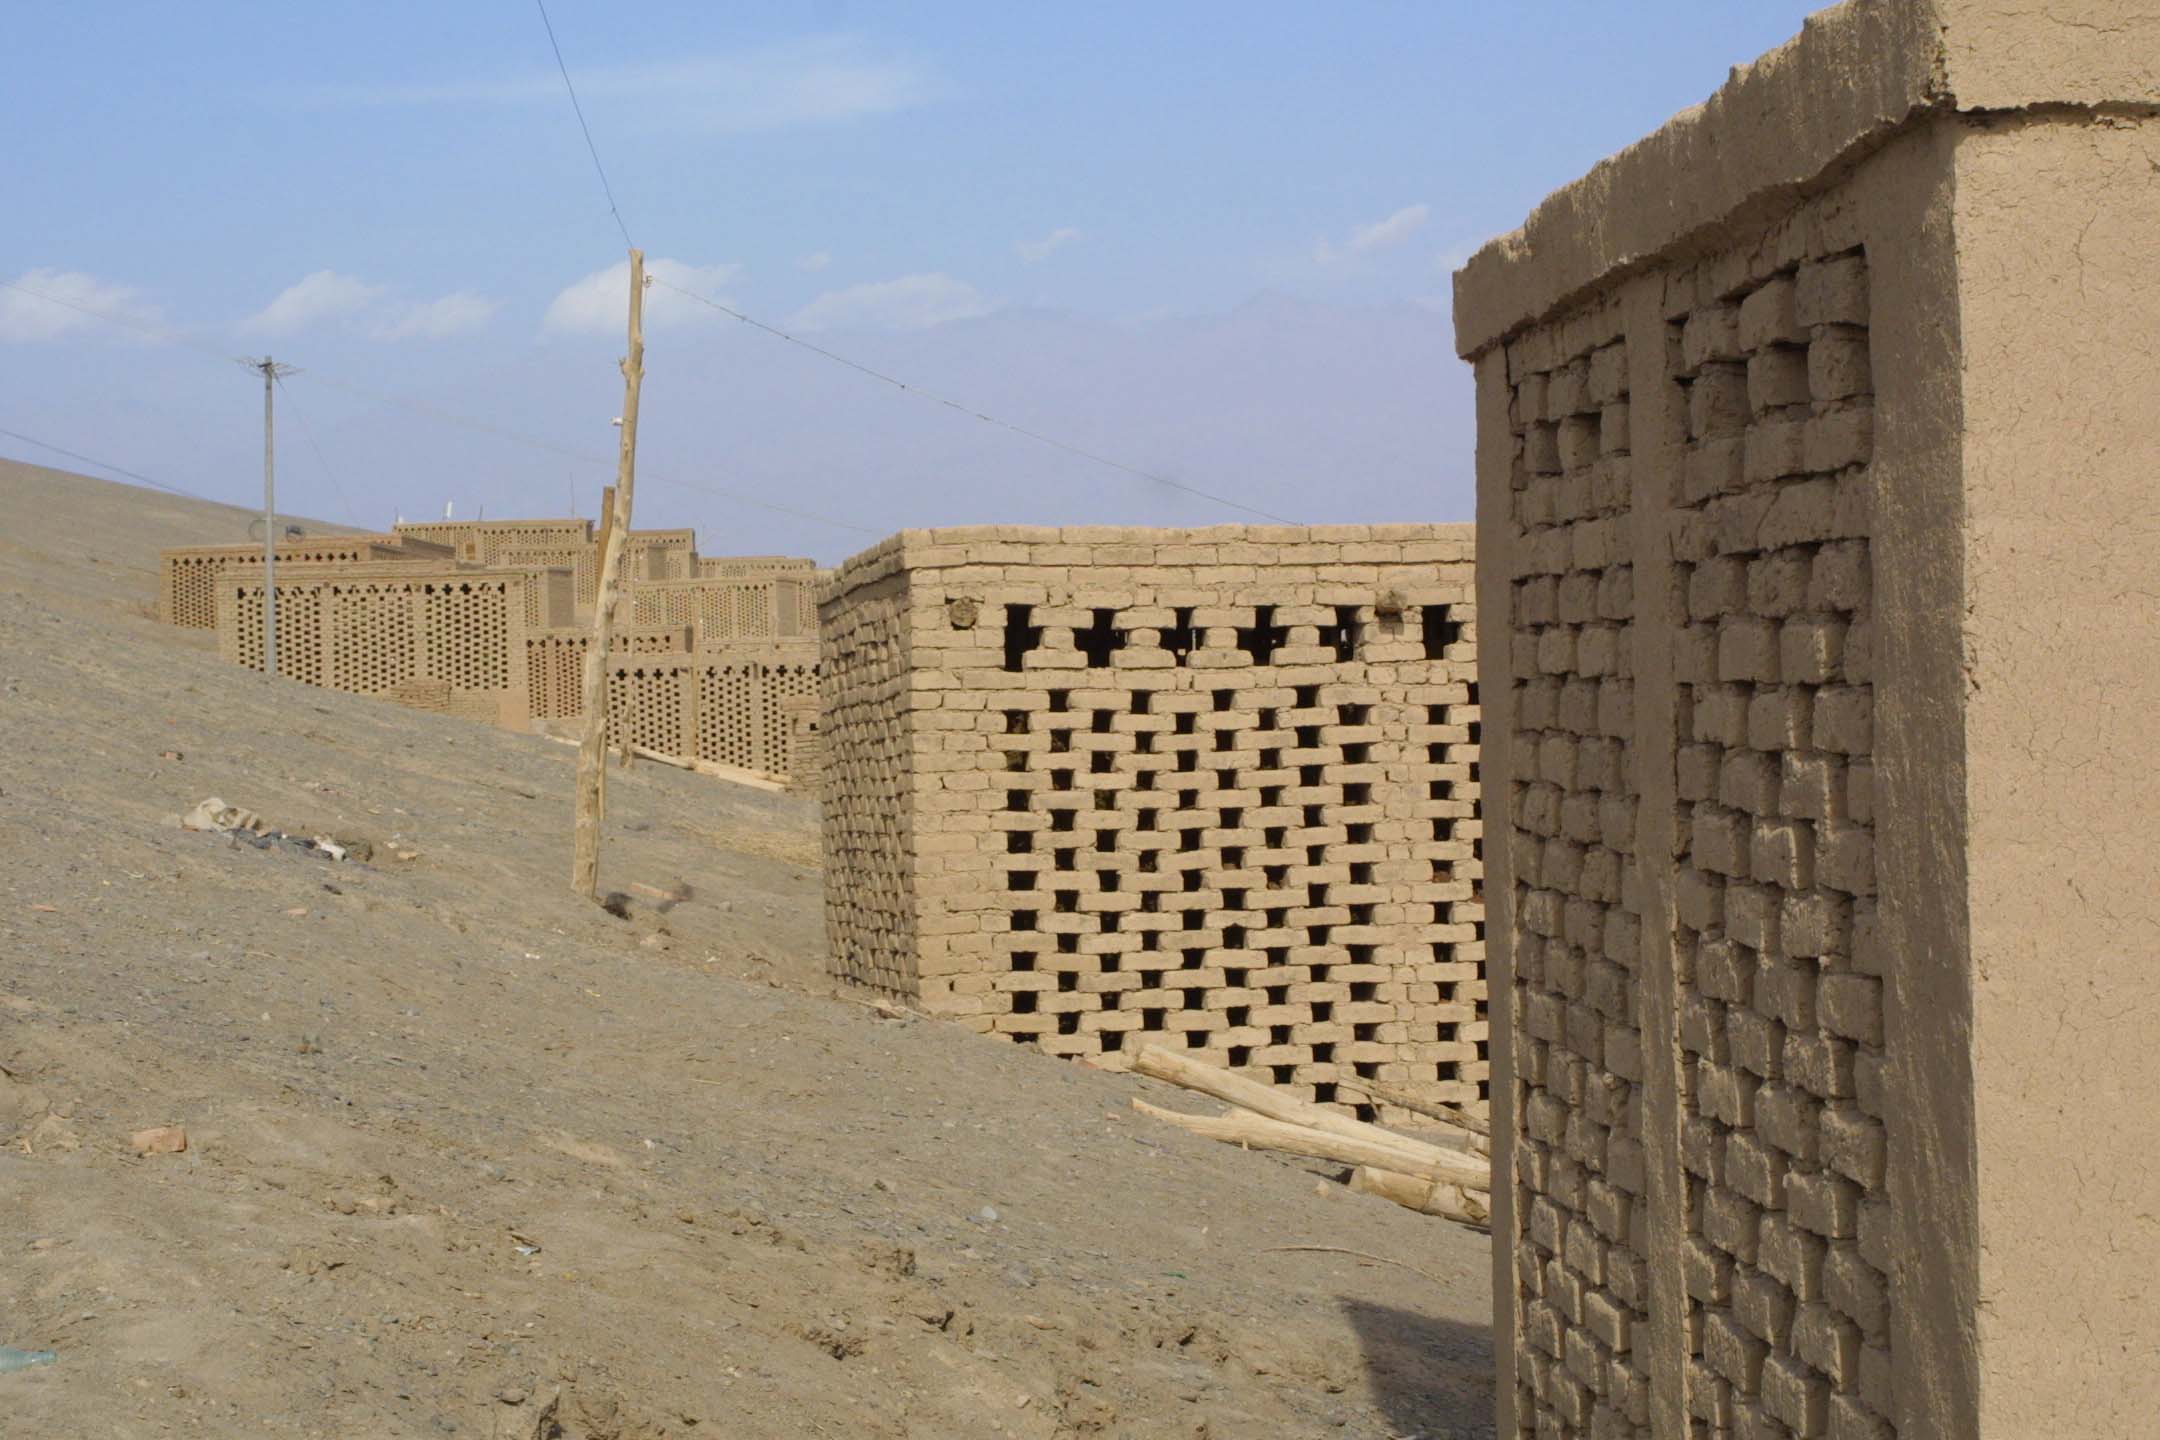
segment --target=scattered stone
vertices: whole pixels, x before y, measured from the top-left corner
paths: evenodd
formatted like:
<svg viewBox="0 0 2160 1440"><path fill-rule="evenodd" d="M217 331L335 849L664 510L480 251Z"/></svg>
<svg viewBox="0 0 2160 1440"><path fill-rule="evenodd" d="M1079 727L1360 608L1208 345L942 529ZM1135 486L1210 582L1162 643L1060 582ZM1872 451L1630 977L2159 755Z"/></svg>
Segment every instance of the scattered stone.
<svg viewBox="0 0 2160 1440"><path fill-rule="evenodd" d="M184 1128L180 1126L150 1127L134 1133L130 1142L136 1153L142 1156L183 1153L189 1145Z"/></svg>

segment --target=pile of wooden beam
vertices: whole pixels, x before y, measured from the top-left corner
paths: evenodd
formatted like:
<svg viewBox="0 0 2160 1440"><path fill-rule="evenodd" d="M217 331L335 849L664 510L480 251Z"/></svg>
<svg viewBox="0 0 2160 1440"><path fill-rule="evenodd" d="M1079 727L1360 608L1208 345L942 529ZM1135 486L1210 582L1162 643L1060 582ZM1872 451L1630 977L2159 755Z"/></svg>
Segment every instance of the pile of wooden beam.
<svg viewBox="0 0 2160 1440"><path fill-rule="evenodd" d="M1365 1082L1342 1082L1377 1101L1414 1111L1441 1125L1446 1145L1409 1137L1354 1118L1335 1109L1291 1096L1275 1087L1170 1051L1148 1046L1137 1053L1133 1068L1140 1074L1227 1102L1237 1108L1218 1117L1188 1115L1133 1099L1134 1109L1201 1135L1245 1146L1352 1165L1351 1187L1419 1211L1482 1227L1488 1222L1491 1175L1488 1127L1466 1111Z"/></svg>

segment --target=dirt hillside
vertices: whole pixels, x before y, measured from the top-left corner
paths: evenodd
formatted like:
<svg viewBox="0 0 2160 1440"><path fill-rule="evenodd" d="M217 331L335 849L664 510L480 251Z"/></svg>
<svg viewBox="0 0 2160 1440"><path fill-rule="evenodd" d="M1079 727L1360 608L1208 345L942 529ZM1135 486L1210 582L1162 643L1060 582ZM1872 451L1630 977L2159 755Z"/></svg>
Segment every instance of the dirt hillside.
<svg viewBox="0 0 2160 1440"><path fill-rule="evenodd" d="M1190 1098L912 1018L889 1020L824 979L814 806L648 765L612 773L605 883L689 890L663 913L644 899L622 920L567 895L571 748L227 668L207 636L154 623L157 547L248 538L246 513L0 461L0 1161L0 1345L58 1352L56 1363L0 1376L0 1433L25 1436L560 1437L1466 1437L1490 1434L1489 1260L1484 1237L1344 1190L1333 1168L1232 1151L1132 1115L1133 1094L1191 1110ZM179 830L175 818L209 795L356 848L342 861ZM184 1126L185 1152L137 1156L131 1134ZM1271 1250L1333 1245L1401 1263Z"/></svg>

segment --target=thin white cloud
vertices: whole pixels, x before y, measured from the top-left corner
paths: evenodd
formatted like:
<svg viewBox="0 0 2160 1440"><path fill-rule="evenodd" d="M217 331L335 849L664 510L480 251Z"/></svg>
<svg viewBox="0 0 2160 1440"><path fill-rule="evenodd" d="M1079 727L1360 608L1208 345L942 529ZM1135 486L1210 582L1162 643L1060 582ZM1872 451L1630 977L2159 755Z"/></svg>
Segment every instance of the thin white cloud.
<svg viewBox="0 0 2160 1440"><path fill-rule="evenodd" d="M800 257L795 262L796 268L811 273L819 272L829 267L833 258L829 251L820 250Z"/></svg>
<svg viewBox="0 0 2160 1440"><path fill-rule="evenodd" d="M857 35L828 35L787 40L730 53L582 68L576 75L579 93L588 102L616 100L636 102L613 110L608 124L698 128L719 133L748 133L796 126L837 123L909 108L932 99L936 87L928 68L912 57L883 51ZM314 93L317 101L334 104L401 105L553 105L561 102L561 78L554 69L536 69L515 77L430 85L323 89Z"/></svg>
<svg viewBox="0 0 2160 1440"><path fill-rule="evenodd" d="M413 338L440 339L470 332L484 325L499 308L499 302L463 290L430 301L399 304L373 331L377 339L395 341Z"/></svg>
<svg viewBox="0 0 2160 1440"><path fill-rule="evenodd" d="M499 309L499 302L462 290L429 301L409 301L394 296L394 287L325 269L312 273L280 293L265 308L243 321L239 328L245 334L275 336L334 326L383 341L447 338L479 328Z"/></svg>
<svg viewBox="0 0 2160 1440"><path fill-rule="evenodd" d="M313 272L280 293L265 308L243 321L240 328L245 334L286 335L333 320L347 318L365 310L386 293L389 287L370 283L326 269Z"/></svg>
<svg viewBox="0 0 2160 1440"><path fill-rule="evenodd" d="M1064 245L1081 238L1081 231L1073 227L1060 227L1039 240L1019 242L1016 247L1017 252L1024 261L1031 264L1039 263L1047 259Z"/></svg>
<svg viewBox="0 0 2160 1440"><path fill-rule="evenodd" d="M110 332L110 327L100 325L96 315L110 316L125 326L154 327L162 323L159 313L135 288L78 271L43 267L29 270L11 281L23 289L0 289L0 343L32 343L55 340L75 332L93 328Z"/></svg>
<svg viewBox="0 0 2160 1440"><path fill-rule="evenodd" d="M1313 255L1316 262L1325 265L1356 255L1392 248L1407 242L1430 218L1430 205L1419 203L1407 206L1376 222L1354 227L1348 239L1340 247L1324 238L1316 244Z"/></svg>
<svg viewBox="0 0 2160 1440"><path fill-rule="evenodd" d="M991 313L996 307L971 285L942 273L923 273L826 292L792 314L790 328L807 331L852 328L918 330Z"/></svg>
<svg viewBox="0 0 2160 1440"><path fill-rule="evenodd" d="M626 329L630 263L626 260L577 280L554 297L543 318L543 329L559 332L622 335ZM647 328L660 328L719 318L718 312L698 303L668 286L727 301L725 296L717 294L741 272L741 266L728 263L700 266L664 257L647 262L648 277L666 284L649 284L644 298L644 322Z"/></svg>

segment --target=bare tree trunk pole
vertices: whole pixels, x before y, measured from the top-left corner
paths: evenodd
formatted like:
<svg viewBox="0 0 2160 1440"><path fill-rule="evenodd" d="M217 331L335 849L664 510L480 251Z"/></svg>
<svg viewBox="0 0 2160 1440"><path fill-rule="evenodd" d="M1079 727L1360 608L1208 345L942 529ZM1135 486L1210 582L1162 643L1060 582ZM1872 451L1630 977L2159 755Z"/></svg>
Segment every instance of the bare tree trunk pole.
<svg viewBox="0 0 2160 1440"><path fill-rule="evenodd" d="M575 822L574 889L589 899L597 899L601 812L607 726L606 667L632 511L639 393L643 372L642 304L645 277L643 252L630 250L630 298L627 357L621 364L625 387L618 479L605 527L591 641L583 658L584 731L579 754Z"/></svg>

